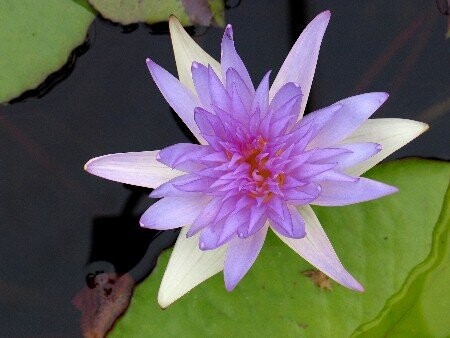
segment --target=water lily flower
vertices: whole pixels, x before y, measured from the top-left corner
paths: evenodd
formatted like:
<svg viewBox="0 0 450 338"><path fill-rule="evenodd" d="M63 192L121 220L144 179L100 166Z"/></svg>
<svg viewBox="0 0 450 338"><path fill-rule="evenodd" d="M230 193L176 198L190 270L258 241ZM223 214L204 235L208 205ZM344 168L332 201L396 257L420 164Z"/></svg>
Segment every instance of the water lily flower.
<svg viewBox="0 0 450 338"><path fill-rule="evenodd" d="M235 50L232 27L228 24L222 39L220 65L193 41L173 16L169 21L179 80L148 58L147 65L154 80L166 100L196 137L200 144L181 143L170 146L162 150L113 154L92 159L84 166L88 172L107 179L154 189L150 196L159 199L143 214L140 225L153 229L182 228L164 275L158 295L159 305L166 307L200 283L223 270L226 289L231 291L248 271L259 254L269 228L284 242L308 262L345 287L362 292L364 288L342 265L312 209L309 205L340 206L371 200L396 192L397 188L359 176L426 130L427 124L403 119L368 119L389 97L386 93L368 93L347 98L303 117L314 74L321 42L330 18L330 11L318 15L305 29L292 48L271 86L268 72L256 89L243 62Z"/></svg>

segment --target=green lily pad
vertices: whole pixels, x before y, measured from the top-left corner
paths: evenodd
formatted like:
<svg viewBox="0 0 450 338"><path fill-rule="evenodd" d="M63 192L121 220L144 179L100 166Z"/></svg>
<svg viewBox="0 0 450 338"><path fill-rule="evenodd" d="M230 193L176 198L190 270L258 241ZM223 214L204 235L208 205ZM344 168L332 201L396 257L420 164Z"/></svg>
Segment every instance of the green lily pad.
<svg viewBox="0 0 450 338"><path fill-rule="evenodd" d="M67 61L70 54L73 49L84 42L88 28L96 15L85 0L47 0L43 2L34 0L0 0L0 102L7 102L18 96L25 91L37 87L51 73L61 68Z"/></svg>
<svg viewBox="0 0 450 338"><path fill-rule="evenodd" d="M389 299L385 307L374 320L364 324L355 331L354 337L373 337L386 336L396 337L405 336L444 337L448 336L450 329L448 325L448 309L450 309L450 302L448 282L450 275L450 247L449 243L450 229L450 190L447 189L446 199L444 201L441 214L433 234L433 246L426 260L414 268L409 275L401 290Z"/></svg>
<svg viewBox="0 0 450 338"><path fill-rule="evenodd" d="M124 0L120 1L102 0L88 0L93 7L100 12L103 17L115 22L126 25L139 22L143 22L151 24L168 20L170 15L174 15L178 18L182 25L188 25L197 24L207 26L213 22L219 25L224 25L224 0L167 0L163 1L157 0Z"/></svg>
<svg viewBox="0 0 450 338"><path fill-rule="evenodd" d="M301 272L312 268L273 235L269 234L261 253L251 270L231 293L225 291L221 274L215 276L194 289L164 311L160 309L156 300L157 292L170 252L165 252L161 257L153 274L136 288L130 307L111 332L111 337L171 337L236 336L255 337L259 336L314 337L347 337L355 333L363 333L376 325L361 325L375 321L378 326L374 336L388 335L392 322L377 320L377 317L390 318L390 313L397 315L408 312L399 331L409 328L405 336L428 336L430 332L449 335L445 321L434 318L438 310L431 308L437 303L449 298L448 275L438 276L446 271L441 263L448 255L448 222L442 212L450 176L450 165L445 162L415 159L407 159L383 164L370 171L366 176L400 187L400 193L378 200L340 208L314 208L342 261L349 270L367 288L364 293L353 292L333 282L331 291L320 289ZM420 288L409 289L420 302L411 308L411 301L398 296L406 280L414 280L422 275L426 277ZM417 271L424 259L428 269ZM396 301L388 300L392 295L397 295ZM433 290L433 280L439 291ZM412 297L406 291L405 297Z"/></svg>

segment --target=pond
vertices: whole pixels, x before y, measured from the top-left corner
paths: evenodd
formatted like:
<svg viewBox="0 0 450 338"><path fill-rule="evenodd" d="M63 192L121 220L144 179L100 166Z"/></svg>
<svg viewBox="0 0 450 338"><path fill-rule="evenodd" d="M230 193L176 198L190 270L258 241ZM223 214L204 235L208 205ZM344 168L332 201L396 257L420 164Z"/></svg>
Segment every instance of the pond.
<svg viewBox="0 0 450 338"><path fill-rule="evenodd" d="M176 143L196 141L181 121L168 106L148 72L145 61L148 56L174 75L176 70L167 24L122 26L97 16L89 28L85 42L71 54L70 62L36 89L26 92L0 108L0 141L3 157L0 166L1 256L0 327L4 337L37 337L82 336L81 313L73 304L74 297L85 289L95 287L95 275L101 272L128 273L137 284L150 274L161 251L173 245L178 235L178 230L158 231L139 227L139 217L152 202L146 197L150 190L102 180L85 172L82 167L89 158L112 153L160 149ZM225 22L233 24L236 47L256 84L270 68L275 75L294 42L305 26L320 12L329 9L333 15L323 41L306 113L327 106L343 98L366 92L381 91L390 93L389 99L375 114L376 118L395 117L421 121L430 124L430 130L395 153L389 159L402 158L410 156L448 160L450 156L449 124L450 120L450 39L446 39L448 19L432 0L390 1L386 0L342 2L337 0L297 1L230 1L225 14ZM223 28L214 26L208 28L196 26L188 30L199 44L214 57L219 58ZM148 295L148 303L156 303L156 295Z"/></svg>

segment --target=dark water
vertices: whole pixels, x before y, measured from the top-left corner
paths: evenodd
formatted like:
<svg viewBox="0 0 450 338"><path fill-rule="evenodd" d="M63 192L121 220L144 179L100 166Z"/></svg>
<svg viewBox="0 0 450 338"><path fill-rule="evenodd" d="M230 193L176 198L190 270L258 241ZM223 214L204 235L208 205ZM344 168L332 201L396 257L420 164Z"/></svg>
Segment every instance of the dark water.
<svg viewBox="0 0 450 338"><path fill-rule="evenodd" d="M0 248L0 337L45 337L80 336L80 314L71 303L73 296L86 285L86 277L98 271L132 272L134 279L140 279L150 271L157 253L172 242L176 236L175 232L161 234L138 228L138 217L152 201L145 197L144 191L94 177L83 172L83 164L92 157L109 153L157 149L188 140L146 71L145 60L149 56L171 72L176 73L169 37L163 33L165 26L151 27L142 25L124 28L96 18L90 29L88 39L71 65L37 92L31 92L9 106L0 107L0 142L2 153L0 164L0 219L1 225ZM307 22L322 10L331 9L333 15L323 43L309 105L310 109L320 108L345 97L368 91L388 91L392 96L375 117L398 117L421 120L431 125L431 131L397 152L395 157L415 156L449 158L450 138L448 133L450 104L450 55L449 40L445 40L446 20L432 0L343 2L338 0L302 1L250 1L242 0L238 7L227 11L227 22L233 23L237 48L256 82L269 69L277 71L295 38ZM195 29L198 43L218 58L222 28ZM31 95L43 94L39 99ZM156 301L150 294L149 302Z"/></svg>

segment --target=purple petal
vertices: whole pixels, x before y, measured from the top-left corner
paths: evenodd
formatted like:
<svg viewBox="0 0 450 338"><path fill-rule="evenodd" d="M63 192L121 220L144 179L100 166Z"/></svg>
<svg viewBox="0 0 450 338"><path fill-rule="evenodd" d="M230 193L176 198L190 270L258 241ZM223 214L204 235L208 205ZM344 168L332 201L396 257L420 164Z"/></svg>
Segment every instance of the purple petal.
<svg viewBox="0 0 450 338"><path fill-rule="evenodd" d="M340 181L325 181L320 183L322 190L319 196L312 204L324 206L340 206L363 202L375 199L398 192L398 189L380 182L361 177L356 182Z"/></svg>
<svg viewBox="0 0 450 338"><path fill-rule="evenodd" d="M302 116L307 102L313 79L316 66L321 43L331 15L330 11L326 11L321 13L312 20L301 34L292 48L285 60L278 74L275 79L270 91L270 96L273 97L285 83L294 82L299 84L304 94L300 109L299 118Z"/></svg>
<svg viewBox="0 0 450 338"><path fill-rule="evenodd" d="M288 102L295 98L300 97L298 110L300 107L302 92L300 87L297 83L289 82L282 86L278 92L274 96L270 103L270 112L274 113L282 107ZM296 111L297 117L298 115L298 111Z"/></svg>
<svg viewBox="0 0 450 338"><path fill-rule="evenodd" d="M347 150L350 152L338 156L338 163L335 169L345 169L355 165L366 160L370 158L382 150L382 146L380 144L368 142L362 143L354 143L348 144L341 146L341 149Z"/></svg>
<svg viewBox="0 0 450 338"><path fill-rule="evenodd" d="M188 238L198 233L199 231L212 224L216 216L220 210L223 204L223 199L220 197L216 197L211 200L203 209L197 218L195 219L186 235Z"/></svg>
<svg viewBox="0 0 450 338"><path fill-rule="evenodd" d="M302 218L295 207L288 205L284 202L282 202L281 207L271 208L268 212L269 221L273 229L281 235L292 238L301 238L305 236L305 227L304 222ZM282 216L281 217L280 212L283 212Z"/></svg>
<svg viewBox="0 0 450 338"><path fill-rule="evenodd" d="M311 264L320 270L332 279L348 288L358 291L364 291L364 289L346 270L342 265L335 253L333 248L321 226L319 221L313 211L309 206L305 206L298 209L305 220L306 228L306 237L299 239L294 239L282 236L277 234L283 242L284 242L297 253Z"/></svg>
<svg viewBox="0 0 450 338"><path fill-rule="evenodd" d="M203 167L199 161L203 157L214 152L210 146L193 144L189 143L179 143L174 145L167 147L161 150L158 154L158 160L164 164L172 168L185 171L189 171L198 170Z"/></svg>
<svg viewBox="0 0 450 338"><path fill-rule="evenodd" d="M269 114L273 114L271 125L269 130L272 138L273 137L284 135L286 131L292 127L296 120L298 113L298 109L300 105L301 100L301 96L299 95L286 102L286 103L275 111Z"/></svg>
<svg viewBox="0 0 450 338"><path fill-rule="evenodd" d="M250 111L251 106L253 99L254 94L254 90L250 91L237 71L232 68L228 68L226 75L226 86L228 93L232 92L233 88L235 88L239 94L242 101L247 111Z"/></svg>
<svg viewBox="0 0 450 338"><path fill-rule="evenodd" d="M208 70L209 82L209 92L211 99L212 104L225 111L230 112L232 107L231 104L231 99L223 84L211 67L210 66Z"/></svg>
<svg viewBox="0 0 450 338"><path fill-rule="evenodd" d="M202 193L185 191L179 189L176 187L195 181L199 179L199 176L194 174L185 174L180 176L176 177L165 183L161 185L151 192L150 197L152 198L175 197L184 197L188 196L191 198L197 198L195 197L203 195Z"/></svg>
<svg viewBox="0 0 450 338"><path fill-rule="evenodd" d="M198 127L194 120L194 110L198 103L197 99L190 90L185 87L181 82L168 72L150 59L147 59L147 66L156 84L166 100L194 135L201 143L204 141L200 134Z"/></svg>
<svg viewBox="0 0 450 338"><path fill-rule="evenodd" d="M191 67L192 77L196 92L204 108L209 109L211 105L211 99L209 91L209 72L208 67L204 66L204 65L197 62L193 62Z"/></svg>
<svg viewBox="0 0 450 338"><path fill-rule="evenodd" d="M220 71L220 64L204 51L189 35L184 29L178 20L173 16L169 16L169 26L171 39L180 82L182 83L191 90L194 91L194 87L191 72L191 67L193 62L198 62L205 65L210 65L219 75Z"/></svg>
<svg viewBox="0 0 450 338"><path fill-rule="evenodd" d="M254 235L244 239L236 238L230 241L226 255L224 270L224 277L226 289L231 292L242 278L243 278L255 261L263 245L267 232L268 227L266 226L254 234Z"/></svg>
<svg viewBox="0 0 450 338"><path fill-rule="evenodd" d="M312 140L309 146L311 148L317 147L322 148L327 147L331 147L341 141L353 132L365 121L385 102L389 95L385 93L367 93L347 98L336 103L336 105L342 105L342 107L337 111L323 124L321 129L317 136Z"/></svg>
<svg viewBox="0 0 450 338"><path fill-rule="evenodd" d="M296 179L301 180L302 180L313 177L319 174L327 171L335 167L337 165L333 163L329 164L330 163L321 164L314 164L306 163L299 166L291 171L290 175Z"/></svg>
<svg viewBox="0 0 450 338"><path fill-rule="evenodd" d="M342 104L334 104L332 105L315 111L305 116L294 126L293 131L299 133L306 128L311 129L312 133L311 138L316 137L319 133L330 120L334 117L336 112L342 108Z"/></svg>
<svg viewBox="0 0 450 338"><path fill-rule="evenodd" d="M158 201L148 208L146 212L142 216L140 220L141 226L152 229L163 230L176 228L192 224L192 223L199 214L204 206L208 203L211 198L206 196L205 196L195 198L189 197L167 197Z"/></svg>
<svg viewBox="0 0 450 338"><path fill-rule="evenodd" d="M284 197L289 203L297 206L301 205L305 205L310 203L316 199L319 195L321 188L317 183L309 183L309 184L295 188L287 189L289 190L284 191Z"/></svg>
<svg viewBox="0 0 450 338"><path fill-rule="evenodd" d="M248 123L249 115L249 114L248 110L243 102L239 93L236 87L232 87L234 88L231 91L231 95L232 107L233 117L238 121L244 124L244 125Z"/></svg>
<svg viewBox="0 0 450 338"><path fill-rule="evenodd" d="M139 186L151 188L155 188L168 181L183 174L183 172L172 169L157 161L156 158L158 151L146 151L140 152L121 153L106 155L92 159L86 163L84 169L94 175L114 181Z"/></svg>
<svg viewBox="0 0 450 338"><path fill-rule="evenodd" d="M270 75L270 71L266 73L266 74L259 85L256 91L252 104L251 109L251 113L252 113L256 112L259 108L260 115L263 116L267 114L269 105L269 79Z"/></svg>
<svg viewBox="0 0 450 338"><path fill-rule="evenodd" d="M222 73L224 77L227 72L229 68L235 69L242 79L250 92L253 94L254 90L253 84L246 68L240 57L237 53L234 45L233 36L232 25L227 25L223 36L221 48L221 63ZM224 81L228 79L224 79Z"/></svg>
<svg viewBox="0 0 450 338"><path fill-rule="evenodd" d="M347 149L341 148L335 147L337 148L332 148L314 149L312 154L311 155L308 160L308 162L316 164L321 163L338 163L339 159L345 155L351 155L352 151Z"/></svg>

